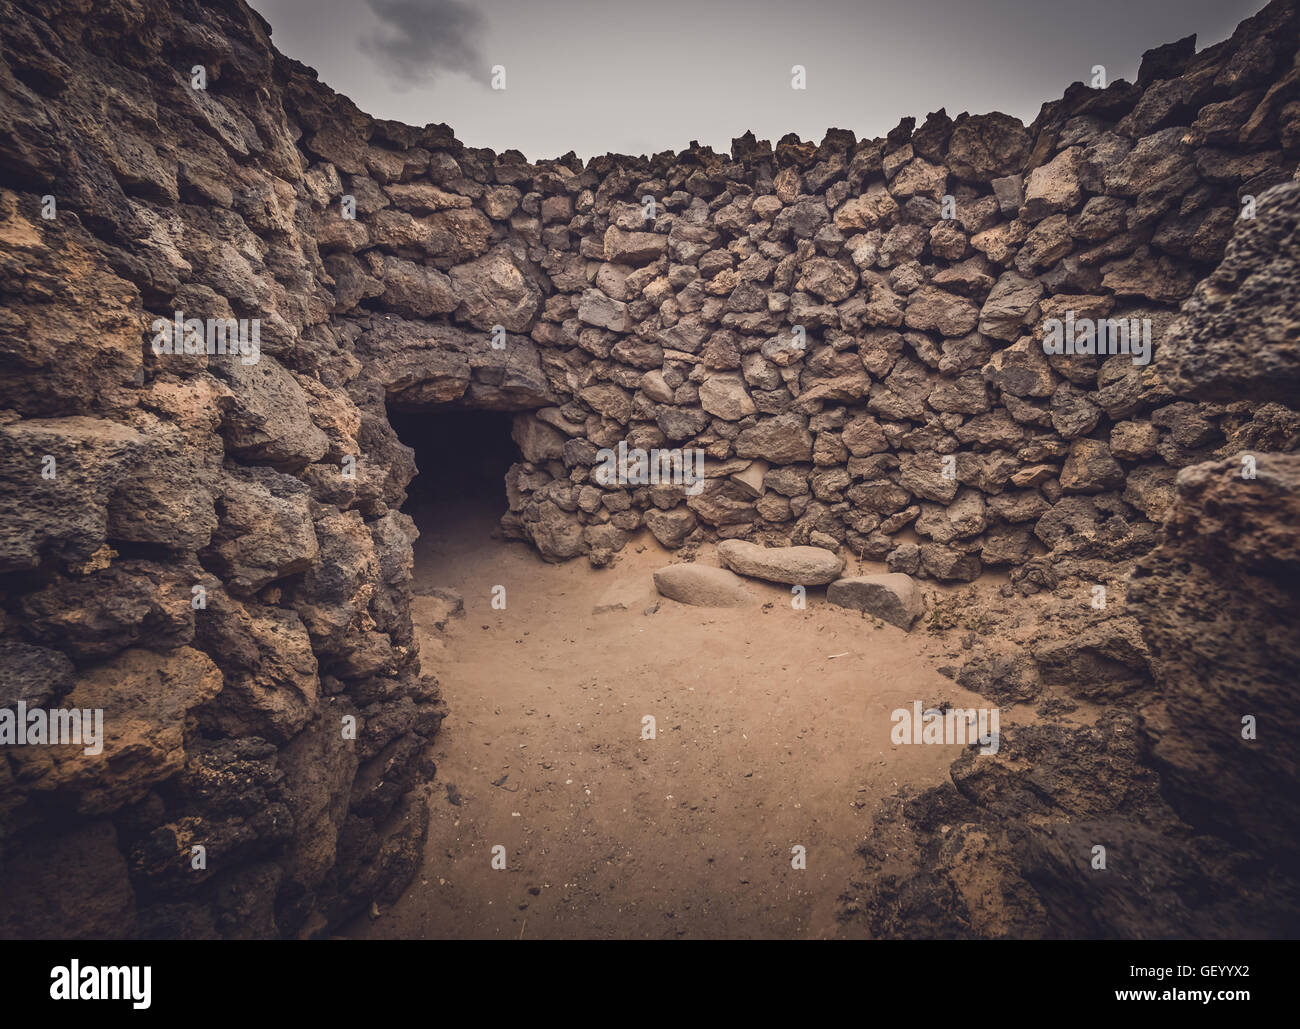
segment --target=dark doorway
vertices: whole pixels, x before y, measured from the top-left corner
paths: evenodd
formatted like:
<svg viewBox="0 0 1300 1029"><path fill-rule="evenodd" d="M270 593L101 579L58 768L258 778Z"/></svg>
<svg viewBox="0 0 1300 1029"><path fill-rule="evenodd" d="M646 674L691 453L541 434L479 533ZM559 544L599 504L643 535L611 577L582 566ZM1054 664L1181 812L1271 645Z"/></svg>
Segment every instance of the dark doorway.
<svg viewBox="0 0 1300 1029"><path fill-rule="evenodd" d="M390 423L400 440L415 451L417 475L407 487L408 499L402 510L413 518L422 536L415 545L417 569L435 564L448 547L477 547L500 535L499 521L508 508L504 478L510 466L522 458L512 438L513 413L449 408L427 412L388 411Z"/></svg>

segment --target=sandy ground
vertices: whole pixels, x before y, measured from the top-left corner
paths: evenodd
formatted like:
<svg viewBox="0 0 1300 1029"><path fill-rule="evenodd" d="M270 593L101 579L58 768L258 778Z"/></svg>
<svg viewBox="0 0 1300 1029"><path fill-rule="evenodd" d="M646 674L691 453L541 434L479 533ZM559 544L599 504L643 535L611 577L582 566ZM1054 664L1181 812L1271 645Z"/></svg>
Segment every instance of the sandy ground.
<svg viewBox="0 0 1300 1029"><path fill-rule="evenodd" d="M396 906L353 924L348 936L375 938L817 938L842 935L835 914L838 896L866 870L854 851L878 808L901 782L927 786L943 781L959 747L890 744L890 711L917 701L979 707L986 703L933 670L940 657L920 622L911 634L825 602L824 589L809 589L806 611L793 609L789 588L753 582L761 601L748 609L691 608L656 596L650 573L678 559L643 533L609 569L592 570L584 559L551 566L522 543L502 541L494 525L500 506L416 513L425 533L416 545L416 591L446 586L463 594L465 611L439 631L432 623L440 602L420 596L413 607L426 670L437 674L450 712L435 745L437 779L428 789L431 818L424 869ZM492 609L496 585L506 587L506 609ZM642 739L646 715L654 716L657 738ZM795 847L805 848L806 870L792 867ZM504 847L505 869L492 868L495 846ZM710 546L698 560L718 564Z"/></svg>

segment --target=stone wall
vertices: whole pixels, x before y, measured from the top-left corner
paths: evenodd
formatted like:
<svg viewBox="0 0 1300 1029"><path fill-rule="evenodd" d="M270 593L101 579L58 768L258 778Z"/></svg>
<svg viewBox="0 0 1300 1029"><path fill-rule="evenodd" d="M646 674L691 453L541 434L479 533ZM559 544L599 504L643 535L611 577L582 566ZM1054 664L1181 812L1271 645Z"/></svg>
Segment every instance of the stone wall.
<svg viewBox="0 0 1300 1029"><path fill-rule="evenodd" d="M414 784L432 774L426 751L443 715L435 681L421 674L408 611L414 525L399 510L415 465L388 425L387 409L453 405L518 412L506 527L550 558L607 563L641 525L673 548L716 537L822 544L940 580L971 580L986 566L1008 568L1026 591L1042 584L1044 553L1124 530L1138 553L1153 546L1178 468L1244 442L1267 450L1286 409L1226 394L1185 400L1151 366L1042 353L1042 322L1053 316L1150 318L1158 343L1198 281L1218 263L1245 197L1292 177L1300 150L1296 5L1277 1L1223 43L1197 54L1189 39L1147 54L1137 83L1072 89L1027 127L1004 115L906 120L883 141L832 129L822 143L736 141L732 151L536 162L462 146L444 125L419 129L367 117L269 44L269 27L239 0L213 3L11 3L0 26L0 457L0 706L104 708L107 744L99 757L68 748L7 749L0 773L0 933L7 935L277 936L309 934L400 892L418 864L427 815ZM671 485L600 489L590 475L599 451L618 445L705 450L707 483L697 496ZM260 320L260 358L154 353L152 322L174 317Z"/></svg>
<svg viewBox="0 0 1300 1029"><path fill-rule="evenodd" d="M243 4L59 3L8 4L0 24L0 435L0 707L103 709L105 740L99 756L77 747L6 747L0 771L0 935L221 937L306 935L401 893L422 859L427 810L415 784L432 776L426 749L443 716L436 682L422 674L408 610L414 524L398 510L415 466L388 426L382 390L364 374L349 327L334 320L348 286L337 262L316 245L331 223L323 213L338 173L303 150L295 110L332 101L307 72L273 52L264 23ZM184 317L260 319L260 359L153 352L153 320ZM190 88L192 66L207 68L207 91ZM342 121L337 132L370 135L370 127ZM55 218L42 218L43 196L55 198Z"/></svg>
<svg viewBox="0 0 1300 1029"><path fill-rule="evenodd" d="M809 543L887 562L891 568L941 580L971 581L986 567L1017 569L1071 535L1095 535L1110 518L1150 528L1165 513L1177 468L1206 459L1252 419L1254 404L1189 403L1130 356L1044 355L1044 322L1053 317L1149 319L1156 351L1179 306L1218 260L1246 199L1293 175L1300 152L1295 13L1281 4L1244 25L1232 40L1196 54L1190 38L1147 54L1137 83L1072 89L1027 128L1004 115L906 120L885 139L864 140L834 129L819 146L789 138L772 147L745 136L725 156L697 146L681 154L525 164L518 154L495 156L428 135L401 151L383 128L340 140L336 123L304 114L306 150L326 163L320 245L340 289L338 322L357 335L355 352L394 404L446 402L534 409L516 419L523 461L510 471L508 529L554 560L584 554L604 565L642 525L668 547L737 536L765 543ZM598 483L592 467L620 442L642 450L694 448L706 453L704 489ZM357 197L358 225L331 223L341 192ZM496 326L507 347L494 355L487 342Z"/></svg>
<svg viewBox="0 0 1300 1029"><path fill-rule="evenodd" d="M1188 404L1246 394L1268 400L1214 460L1180 469L1156 548L1114 525L1096 539L1064 543L1036 568L1045 592L1007 604L957 594L932 611L933 650L954 660L939 670L1000 705L1005 719L997 755L961 754L942 787L919 791L906 787L882 806L861 849L868 874L848 892L842 914L878 937L1045 938L1293 938L1300 929L1300 745L1289 728L1300 672L1300 413L1295 408L1300 329L1292 296L1300 253L1300 183L1289 182L1262 194L1257 218L1239 221L1220 267L1198 285L1152 368ZM1099 610L1088 601L1099 584L1108 592ZM1035 718L1014 709L1033 704Z"/></svg>

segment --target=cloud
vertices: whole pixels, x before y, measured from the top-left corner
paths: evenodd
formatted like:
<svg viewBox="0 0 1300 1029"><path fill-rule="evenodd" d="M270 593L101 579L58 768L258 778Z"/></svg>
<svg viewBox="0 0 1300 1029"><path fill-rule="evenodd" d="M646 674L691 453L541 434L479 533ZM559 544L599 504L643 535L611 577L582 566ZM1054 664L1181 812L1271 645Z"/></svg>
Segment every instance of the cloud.
<svg viewBox="0 0 1300 1029"><path fill-rule="evenodd" d="M361 40L362 49L375 58L398 87L409 88L426 83L445 71L479 76L487 73L481 50L486 23L480 12L457 0L366 0L382 23L381 28Z"/></svg>

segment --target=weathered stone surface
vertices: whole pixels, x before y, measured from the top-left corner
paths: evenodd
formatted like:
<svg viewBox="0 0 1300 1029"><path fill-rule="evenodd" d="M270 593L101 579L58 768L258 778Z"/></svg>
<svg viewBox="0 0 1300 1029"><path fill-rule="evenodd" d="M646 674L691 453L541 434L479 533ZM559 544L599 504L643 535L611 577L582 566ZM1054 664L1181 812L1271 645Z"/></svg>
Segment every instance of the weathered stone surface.
<svg viewBox="0 0 1300 1029"><path fill-rule="evenodd" d="M924 287L910 296L903 323L912 328L937 331L945 337L957 337L965 335L974 329L979 316L977 309L968 300L928 287Z"/></svg>
<svg viewBox="0 0 1300 1029"><path fill-rule="evenodd" d="M654 536L663 546L674 549L682 545L697 526L697 521L693 512L685 508L679 508L669 511L662 511L653 507L645 513L645 524Z"/></svg>
<svg viewBox="0 0 1300 1029"><path fill-rule="evenodd" d="M199 722L207 732L235 737L254 736L285 743L307 727L319 699L318 665L307 631L297 613L250 602L242 603L215 590L209 597L208 615L200 623L196 637L220 668L225 685L220 694L199 713Z"/></svg>
<svg viewBox="0 0 1300 1029"><path fill-rule="evenodd" d="M914 622L924 612L924 602L916 583L911 576L900 572L893 572L885 574L862 576L838 579L827 587L827 599L831 603L870 614L909 632Z"/></svg>
<svg viewBox="0 0 1300 1029"><path fill-rule="evenodd" d="M1072 445L1060 476L1061 487L1067 492L1078 493L1099 492L1121 486L1124 480L1123 469L1114 459L1105 443L1089 439L1078 439Z"/></svg>
<svg viewBox="0 0 1300 1029"><path fill-rule="evenodd" d="M1023 217L1030 222L1036 222L1052 214L1071 211L1081 203L1084 195L1079 179L1085 153L1081 147L1073 146L1062 151L1046 164L1032 170L1025 179L1024 192Z"/></svg>
<svg viewBox="0 0 1300 1029"><path fill-rule="evenodd" d="M134 936L136 929L136 905L124 858L120 852L117 834L110 820L102 819L88 822L62 834L36 837L6 865L0 875L0 887L6 898L5 912L0 921L0 937L7 939L44 940L90 939L95 940L119 940Z"/></svg>
<svg viewBox="0 0 1300 1029"><path fill-rule="evenodd" d="M57 746L31 755L19 753L20 777L29 781L28 789L37 792L69 791L77 796L77 811L86 814L105 814L144 797L151 787L180 772L186 761L186 715L222 690L222 675L206 654L184 646L164 655L133 648L81 675L65 701L69 708L104 710L102 751L89 755L78 745ZM25 768L29 758L38 764Z"/></svg>
<svg viewBox="0 0 1300 1029"><path fill-rule="evenodd" d="M1038 281L1025 278L1014 272L1008 272L1000 277L989 294L979 315L979 332L1003 340L1015 340L1021 335L1036 315L1039 299L1043 293L1043 287Z"/></svg>
<svg viewBox="0 0 1300 1029"><path fill-rule="evenodd" d="M649 263L665 253L668 241L666 236L651 232L630 232L611 226L604 235L603 252L604 258L612 263L638 266Z"/></svg>
<svg viewBox="0 0 1300 1029"><path fill-rule="evenodd" d="M252 594L277 579L308 570L316 558L319 550L311 515L308 488L295 478L264 468L231 468L217 485L225 516L205 554L235 591Z"/></svg>
<svg viewBox="0 0 1300 1029"><path fill-rule="evenodd" d="M396 313L411 318L424 318L455 311L461 300L454 291L451 278L442 272L390 255L384 255L380 278L384 287L383 298L387 306Z"/></svg>
<svg viewBox="0 0 1300 1029"><path fill-rule="evenodd" d="M1294 406L1300 402L1300 300L1296 293L1300 274L1300 184L1290 183L1270 188L1258 197L1256 218L1238 220L1222 262L1211 276L1201 282L1186 304L1180 318L1161 343L1155 365L1171 390L1179 394L1208 399L1225 399L1248 396L1261 401L1273 400Z"/></svg>
<svg viewBox="0 0 1300 1029"><path fill-rule="evenodd" d="M712 375L701 383L699 393L701 407L710 414L728 421L736 421L755 413L756 409L742 378L737 375Z"/></svg>
<svg viewBox="0 0 1300 1029"><path fill-rule="evenodd" d="M1031 141L1028 133L1018 119L999 113L958 119L951 136L947 158L953 174L964 181L986 182L1018 172L1029 152Z"/></svg>
<svg viewBox="0 0 1300 1029"><path fill-rule="evenodd" d="M1109 443L1112 454L1116 457L1125 460L1135 460L1150 457L1155 453L1159 432L1153 424L1138 422L1120 422L1112 427Z"/></svg>
<svg viewBox="0 0 1300 1029"><path fill-rule="evenodd" d="M451 268L450 275L452 292L458 301L457 313L462 319L480 330L490 331L495 325L500 325L510 332L526 332L541 301L541 292L533 282L526 278L507 251L498 250L475 261Z"/></svg>
<svg viewBox="0 0 1300 1029"><path fill-rule="evenodd" d="M914 524L918 533L939 543L947 544L960 539L967 539L979 535L987 526L986 505L982 495L978 490L966 488L960 490L949 505L921 504L921 514Z"/></svg>
<svg viewBox="0 0 1300 1029"><path fill-rule="evenodd" d="M675 564L654 571L654 586L663 597L688 605L706 607L734 607L745 606L753 602L754 598L742 579L729 570L693 564Z"/></svg>
<svg viewBox="0 0 1300 1029"><path fill-rule="evenodd" d="M529 413L520 413L515 416L512 427L512 438L518 446L525 460L537 464L552 460L563 459L566 436L555 428Z"/></svg>
<svg viewBox="0 0 1300 1029"><path fill-rule="evenodd" d="M788 585L825 585L839 577L844 567L843 559L832 552L818 547L801 546L781 547L762 547L743 540L730 539L719 542L718 555L729 568L742 575Z"/></svg>
<svg viewBox="0 0 1300 1029"><path fill-rule="evenodd" d="M1300 665L1300 639L1294 631L1279 631L1278 625L1294 627L1300 614L1300 553L1295 526L1300 525L1300 456L1259 455L1255 479L1242 479L1240 461L1230 460L1187 467L1179 475L1165 542L1137 567L1128 598L1151 652L1151 667L1160 691L1143 711L1143 727L1164 780L1175 793L1174 803L1197 826L1235 838L1243 837L1279 861L1295 861L1300 816L1288 793L1276 785L1300 781L1300 759L1292 746L1260 747L1260 740L1243 739L1243 719L1288 704ZM1238 799L1253 795L1257 802L1243 806Z"/></svg>
<svg viewBox="0 0 1300 1029"><path fill-rule="evenodd" d="M938 543L927 543L920 546L922 568L931 576L941 581L971 582L978 578L982 570L979 558L976 553L969 553Z"/></svg>
<svg viewBox="0 0 1300 1029"><path fill-rule="evenodd" d="M903 454L900 459L899 483L903 488L924 499L946 503L952 500L957 493L958 485L955 475L945 474L945 463L942 455L934 453Z"/></svg>
<svg viewBox="0 0 1300 1029"><path fill-rule="evenodd" d="M741 457L762 458L774 463L787 464L811 459L813 439L803 419L795 414L791 413L761 420L754 427L743 430L736 441L736 454Z"/></svg>
<svg viewBox="0 0 1300 1029"><path fill-rule="evenodd" d="M590 289L584 293L578 308L578 317L583 323L616 332L626 332L630 327L626 304L612 299L596 289Z"/></svg>

